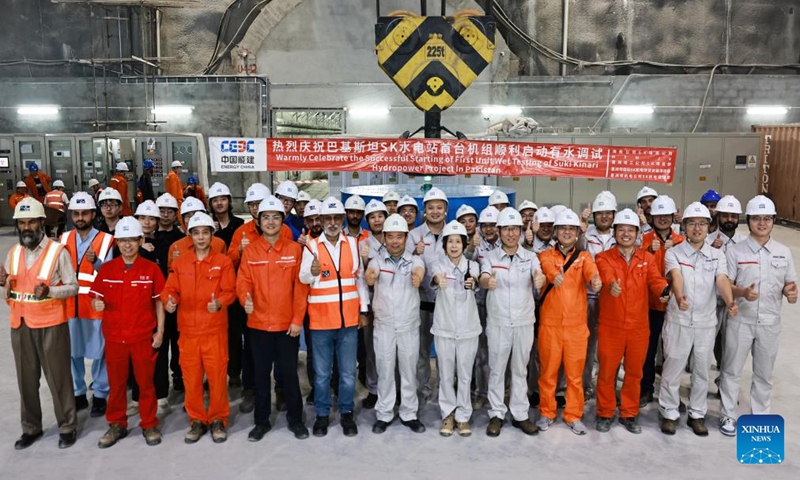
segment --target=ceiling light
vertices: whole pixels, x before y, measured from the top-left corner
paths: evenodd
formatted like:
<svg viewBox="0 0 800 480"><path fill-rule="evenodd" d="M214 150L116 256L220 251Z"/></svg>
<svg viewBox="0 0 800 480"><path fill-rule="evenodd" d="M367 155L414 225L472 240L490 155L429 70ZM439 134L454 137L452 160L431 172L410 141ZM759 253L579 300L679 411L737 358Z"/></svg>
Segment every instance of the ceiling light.
<svg viewBox="0 0 800 480"><path fill-rule="evenodd" d="M752 115L785 115L788 111L788 107L778 106L751 106L747 108L747 114Z"/></svg>
<svg viewBox="0 0 800 480"><path fill-rule="evenodd" d="M19 115L37 115L42 116L51 115L58 115L60 107L55 105L27 105L21 106L16 110Z"/></svg>
<svg viewBox="0 0 800 480"><path fill-rule="evenodd" d="M153 114L158 115L191 115L193 111L194 107L185 105L165 105L163 106L158 106L153 108Z"/></svg>
<svg viewBox="0 0 800 480"><path fill-rule="evenodd" d="M613 108L613 112L616 114L628 114L632 115L653 114L655 107L650 105L618 105Z"/></svg>
<svg viewBox="0 0 800 480"><path fill-rule="evenodd" d="M482 113L483 117L498 116L520 116L522 113L522 107L516 106L491 105L483 108Z"/></svg>
<svg viewBox="0 0 800 480"><path fill-rule="evenodd" d="M353 117L364 118L372 118L385 117L389 115L390 111L390 107L355 107L347 109L348 114Z"/></svg>

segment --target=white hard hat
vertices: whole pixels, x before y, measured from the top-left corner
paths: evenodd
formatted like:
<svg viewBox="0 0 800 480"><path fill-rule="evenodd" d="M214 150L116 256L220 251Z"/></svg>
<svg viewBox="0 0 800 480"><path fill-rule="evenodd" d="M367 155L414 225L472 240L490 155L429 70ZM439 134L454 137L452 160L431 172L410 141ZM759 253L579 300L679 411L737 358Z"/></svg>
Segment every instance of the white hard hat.
<svg viewBox="0 0 800 480"><path fill-rule="evenodd" d="M177 201L175 197L168 193L161 194L156 200L156 206L159 208L167 208L178 209L179 207Z"/></svg>
<svg viewBox="0 0 800 480"><path fill-rule="evenodd" d="M140 223L133 217L128 216L120 219L116 225L114 235L114 239L133 238L143 237L143 232Z"/></svg>
<svg viewBox="0 0 800 480"><path fill-rule="evenodd" d="M205 211L205 207L201 201L194 197L187 197L181 205L180 210L180 215L182 216L188 213L200 211Z"/></svg>
<svg viewBox="0 0 800 480"><path fill-rule="evenodd" d="M494 206L500 204L509 204L509 200L506 194L500 190L496 190L491 193L488 204Z"/></svg>
<svg viewBox="0 0 800 480"><path fill-rule="evenodd" d="M641 198L649 196L658 197L658 193L652 188L648 186L644 186L637 194L636 201L638 202Z"/></svg>
<svg viewBox="0 0 800 480"><path fill-rule="evenodd" d="M460 219L462 216L471 214L476 216L477 218L477 214L475 210L472 206L466 204L462 204L459 208L456 213L456 219Z"/></svg>
<svg viewBox="0 0 800 480"><path fill-rule="evenodd" d="M395 191L394 190L390 190L383 196L382 201L383 203L395 201L393 202L399 202L401 198L399 194Z"/></svg>
<svg viewBox="0 0 800 480"><path fill-rule="evenodd" d="M603 211L617 211L617 202L615 196L611 192L607 191L601 191L596 197L592 205L592 213L595 213Z"/></svg>
<svg viewBox="0 0 800 480"><path fill-rule="evenodd" d="M434 200L441 200L448 204L448 200L446 194L440 189L436 187L432 187L424 196L423 201L423 205L429 201Z"/></svg>
<svg viewBox="0 0 800 480"><path fill-rule="evenodd" d="M311 217L309 216L319 215L321 210L322 202L316 199L312 199L306 204L304 211L304 218Z"/></svg>
<svg viewBox="0 0 800 480"><path fill-rule="evenodd" d="M371 213L378 212L383 212L388 217L388 210L383 202L375 199L373 199L366 205L365 212L365 216L368 218Z"/></svg>
<svg viewBox="0 0 800 480"><path fill-rule="evenodd" d="M537 211L534 216L534 219L538 221L540 224L545 223L554 223L556 218L554 212L550 209L546 207L543 207Z"/></svg>
<svg viewBox="0 0 800 480"><path fill-rule="evenodd" d="M13 219L46 218L44 207L41 202L32 197L24 197L16 206L14 212Z"/></svg>
<svg viewBox="0 0 800 480"><path fill-rule="evenodd" d="M345 209L343 205L339 200L334 197L329 197L323 201L320 213L322 215L345 215Z"/></svg>
<svg viewBox="0 0 800 480"><path fill-rule="evenodd" d="M224 196L232 196L231 192L228 186L223 183L219 182L215 182L209 189L208 198L210 200L217 197Z"/></svg>
<svg viewBox="0 0 800 480"><path fill-rule="evenodd" d="M269 195L262 200L259 205L258 209L258 213L267 212L267 211L274 212L278 212L284 215L283 203L276 197L272 195Z"/></svg>
<svg viewBox="0 0 800 480"><path fill-rule="evenodd" d="M569 209L567 209L560 212L554 223L554 226L572 226L579 227L581 226L579 217L575 212Z"/></svg>
<svg viewBox="0 0 800 480"><path fill-rule="evenodd" d="M134 215L137 217L140 216L146 216L159 218L160 214L159 210L156 204L151 200L147 200L138 205Z"/></svg>
<svg viewBox="0 0 800 480"><path fill-rule="evenodd" d="M692 218L704 218L711 219L711 215L709 210L706 206L699 202L694 202L687 206L683 214L683 219Z"/></svg>
<svg viewBox="0 0 800 480"><path fill-rule="evenodd" d="M616 213L612 226L622 225L626 225L633 226L639 228L640 226L639 216L630 209L626 208Z"/></svg>
<svg viewBox="0 0 800 480"><path fill-rule="evenodd" d="M522 227L523 225L522 219L520 214L515 209L511 207L507 207L499 213L497 223L496 221L497 227L513 226L517 226Z"/></svg>
<svg viewBox="0 0 800 480"><path fill-rule="evenodd" d="M521 212L528 209L538 210L538 206L534 203L528 200L524 200L518 207L517 211Z"/></svg>
<svg viewBox="0 0 800 480"><path fill-rule="evenodd" d="M747 202L746 211L746 215L750 216L753 215L776 215L776 210L773 201L762 195L758 195Z"/></svg>
<svg viewBox="0 0 800 480"><path fill-rule="evenodd" d="M181 167L183 166L181 162L177 160L174 160L171 164L171 168L179 167L183 168Z"/></svg>
<svg viewBox="0 0 800 480"><path fill-rule="evenodd" d="M558 217L559 214L568 208L564 205L558 204L551 207L550 206L550 210L553 214L554 219Z"/></svg>
<svg viewBox="0 0 800 480"><path fill-rule="evenodd" d="M215 223L212 217L206 213L200 212L191 217L189 221L187 226L187 230L190 231L194 228L203 226L210 227L212 234L215 230Z"/></svg>
<svg viewBox="0 0 800 480"><path fill-rule="evenodd" d="M742 209L741 204L738 199L731 195L726 195L721 198L717 204L716 211L723 213L742 214Z"/></svg>
<svg viewBox="0 0 800 480"><path fill-rule="evenodd" d="M76 192L70 200L68 210L74 211L91 210L96 210L96 205L93 196L85 192Z"/></svg>
<svg viewBox="0 0 800 480"><path fill-rule="evenodd" d="M415 199L409 195L405 195L399 201L397 206L398 210L402 207L405 206L412 206L416 208L418 211L418 205Z"/></svg>
<svg viewBox="0 0 800 480"><path fill-rule="evenodd" d="M27 188L27 184L23 181L18 181L16 184L16 188Z"/></svg>
<svg viewBox="0 0 800 480"><path fill-rule="evenodd" d="M100 183L99 181L93 178L88 181L88 187L90 188L94 186L99 185Z"/></svg>
<svg viewBox="0 0 800 480"><path fill-rule="evenodd" d="M408 228L406 220L402 216L398 214L391 214L386 220L383 227L383 233L395 232L399 232L408 233Z"/></svg>
<svg viewBox="0 0 800 480"><path fill-rule="evenodd" d="M479 216L479 224L490 223L496 223L500 212L495 206L489 206L482 210Z"/></svg>
<svg viewBox="0 0 800 480"><path fill-rule="evenodd" d="M59 179L53 182L52 185L53 188L65 188L65 185L63 181Z"/></svg>
<svg viewBox="0 0 800 480"><path fill-rule="evenodd" d="M119 171L128 171L128 165L124 162L118 162L116 165L116 170Z"/></svg>
<svg viewBox="0 0 800 480"><path fill-rule="evenodd" d="M116 200L122 203L122 198L120 192L113 188L105 188L100 194L98 198L98 202L101 203L106 200Z"/></svg>
<svg viewBox="0 0 800 480"><path fill-rule="evenodd" d="M466 237L467 235L466 227L462 224L456 220L454 220L446 224L442 232L442 236L445 237L452 235L457 235Z"/></svg>
<svg viewBox="0 0 800 480"><path fill-rule="evenodd" d="M247 189L245 198L244 203L248 204L252 202L260 202L266 197L271 195L269 189L264 185L260 183L254 183Z"/></svg>
<svg viewBox="0 0 800 480"><path fill-rule="evenodd" d="M301 190L300 192L299 190L297 197L296 202L307 202L311 200L312 198L309 193L303 190Z"/></svg>
<svg viewBox="0 0 800 480"><path fill-rule="evenodd" d="M296 200L298 196L298 191L297 187L294 182L289 180L285 180L279 184L275 191L275 196L279 195L290 198Z"/></svg>
<svg viewBox="0 0 800 480"><path fill-rule="evenodd" d="M364 211L366 207L364 200L358 195L353 195L348 197L344 205L345 210L355 210Z"/></svg>
<svg viewBox="0 0 800 480"><path fill-rule="evenodd" d="M670 197L666 195L660 195L652 202L650 214L653 215L671 215L676 213L677 209L674 200Z"/></svg>

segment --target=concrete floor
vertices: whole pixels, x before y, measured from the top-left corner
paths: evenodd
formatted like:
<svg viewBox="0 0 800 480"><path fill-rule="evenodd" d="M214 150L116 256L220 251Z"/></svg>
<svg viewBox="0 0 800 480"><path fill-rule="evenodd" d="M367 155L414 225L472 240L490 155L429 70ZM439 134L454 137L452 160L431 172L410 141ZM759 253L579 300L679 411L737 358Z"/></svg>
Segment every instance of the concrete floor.
<svg viewBox="0 0 800 480"><path fill-rule="evenodd" d="M657 405L651 404L641 412L642 435L632 435L616 422L608 435L594 431L594 402L587 403L585 419L590 430L587 436L577 437L559 420L550 430L531 438L507 424L499 438L489 438L483 433L488 422L486 408L474 413L472 438L438 436L438 406L435 401L426 405L420 417L429 430L420 436L395 422L384 435L373 435L370 430L376 416L372 410L361 411L357 402L359 436L344 438L336 416L327 437L298 441L287 431L284 413L273 419L274 429L259 444L246 441L254 417L238 413L239 390L231 391L232 407L228 442L214 445L207 435L196 445L185 445L182 438L189 425L178 398L172 398L174 411L162 421L163 443L156 447L147 447L137 426L126 439L108 450L99 450L95 444L107 426L104 418L90 418L85 410L79 413L79 437L75 446L66 450L57 449L57 432L49 393L43 379L41 391L46 435L33 446L21 452L13 450L13 443L20 434L18 393L7 327L0 330L0 478L50 479L187 478L312 478L323 476L331 478L531 478L659 478L683 479L704 478L741 478L752 475L767 476L772 479L797 478L800 450L800 410L796 410L800 396L800 321L800 305L784 305L781 349L775 370L772 410L785 417L786 461L780 466L745 467L736 463L736 440L722 436L716 428L720 402L711 397L708 423L713 427L708 438L695 437L683 422L676 436L668 437L658 431ZM773 236L791 247L795 258L800 260L800 233L778 226ZM17 239L8 227L0 230L0 251L4 255ZM740 413L749 413L749 398L742 393ZM307 426L313 424L313 407L306 406ZM7 305L0 306L0 317L7 318ZM742 383L749 386L749 366ZM137 425L139 416L131 418L131 425ZM360 386L357 400L365 394ZM301 380L306 378L301 364ZM687 375L683 387L689 388ZM532 408L531 418L539 414Z"/></svg>

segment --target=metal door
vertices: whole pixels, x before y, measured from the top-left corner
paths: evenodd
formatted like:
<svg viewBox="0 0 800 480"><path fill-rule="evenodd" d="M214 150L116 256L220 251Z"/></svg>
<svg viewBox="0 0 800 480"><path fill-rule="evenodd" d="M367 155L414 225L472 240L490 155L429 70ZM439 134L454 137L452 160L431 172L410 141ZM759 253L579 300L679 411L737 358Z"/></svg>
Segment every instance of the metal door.
<svg viewBox="0 0 800 480"><path fill-rule="evenodd" d="M721 183L719 193L723 195L730 194L735 196L744 203L755 195L757 190L757 177L761 145L761 136L749 134L738 137L727 136L724 140L721 173Z"/></svg>
<svg viewBox="0 0 800 480"><path fill-rule="evenodd" d="M16 182L20 179L14 153L13 140L13 136L0 137L0 225L13 225L13 212L8 204L9 197L16 192Z"/></svg>
<svg viewBox="0 0 800 480"><path fill-rule="evenodd" d="M136 144L139 149L138 159L136 163L135 170L136 177L139 178L143 172L142 163L147 159L152 160L154 164L154 170L152 179L153 189L156 196L158 196L165 192L164 181L170 170L170 162L168 158L167 145L167 141L166 137L154 137L141 137L137 138Z"/></svg>
<svg viewBox="0 0 800 480"><path fill-rule="evenodd" d="M180 161L183 167L180 176L181 181L184 186L188 183L189 176L193 176L199 180L200 179L199 166L196 160L197 145L195 139L190 137L168 137L168 162L170 166L174 160Z"/></svg>
<svg viewBox="0 0 800 480"><path fill-rule="evenodd" d="M29 174L29 166L34 163L38 165L40 172L47 172L47 157L45 149L43 136L29 137L18 136L14 138L15 150L17 154L17 164L13 166L17 169L19 179L24 181ZM44 194L34 196L40 197L40 201L44 201ZM33 195L33 192L28 193Z"/></svg>
<svg viewBox="0 0 800 480"><path fill-rule="evenodd" d="M545 206L549 207L557 204L570 205L572 193L572 179L565 177L534 177L533 183L534 187L534 197L533 201L540 207ZM570 142L572 138L566 137L540 137L531 140L525 139L527 141L538 142L544 144L565 144Z"/></svg>
<svg viewBox="0 0 800 480"><path fill-rule="evenodd" d="M601 178L596 179L592 178L572 178L572 199L570 208L580 215L583 209L588 205L590 206L597 194L604 190L609 190L609 180ZM599 138L595 136L587 137L576 137L572 139L572 143L582 145L609 145L609 138Z"/></svg>
<svg viewBox="0 0 800 480"><path fill-rule="evenodd" d="M80 190L92 193L88 184L89 180L95 179L103 186L107 185L110 177L109 162L108 143L105 138L99 138L77 137L79 166L78 170L79 174Z"/></svg>
<svg viewBox="0 0 800 480"><path fill-rule="evenodd" d="M47 172L53 181L60 180L64 183L67 194L71 197L79 185L78 178L77 158L74 137L54 137L46 136L48 166L47 164Z"/></svg>
<svg viewBox="0 0 800 480"><path fill-rule="evenodd" d="M689 203L699 200L706 191L710 189L719 190L721 177L721 160L723 156L723 136L706 136L688 136L685 157L684 194L682 205L683 209Z"/></svg>

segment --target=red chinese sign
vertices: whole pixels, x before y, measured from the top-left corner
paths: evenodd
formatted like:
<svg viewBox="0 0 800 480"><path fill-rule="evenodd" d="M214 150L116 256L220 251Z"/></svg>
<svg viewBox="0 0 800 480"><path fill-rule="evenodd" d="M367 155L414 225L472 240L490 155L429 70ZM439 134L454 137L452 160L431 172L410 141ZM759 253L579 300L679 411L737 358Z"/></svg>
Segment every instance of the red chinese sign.
<svg viewBox="0 0 800 480"><path fill-rule="evenodd" d="M272 171L309 170L322 171L395 172L423 175L461 175L468 174L514 176L537 176L593 178L671 183L673 179L677 152L676 148L555 144L512 142L429 139L363 139L269 138L267 144L267 168Z"/></svg>

